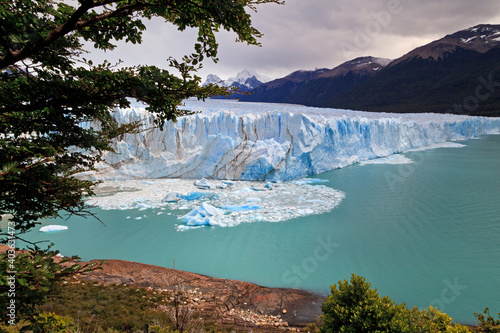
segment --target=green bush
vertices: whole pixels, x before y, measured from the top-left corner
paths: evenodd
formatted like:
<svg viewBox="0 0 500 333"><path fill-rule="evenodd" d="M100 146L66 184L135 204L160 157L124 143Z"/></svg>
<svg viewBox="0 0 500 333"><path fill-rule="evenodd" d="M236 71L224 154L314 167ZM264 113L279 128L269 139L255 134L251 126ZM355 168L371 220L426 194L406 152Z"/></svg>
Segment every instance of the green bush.
<svg viewBox="0 0 500 333"><path fill-rule="evenodd" d="M381 298L375 289L370 289L370 283L366 282L364 278L353 274L350 280L339 281L337 285L331 286L331 293L321 306L323 313L321 317L323 323L320 329L321 333L340 332L354 332L358 333L369 332L407 332L411 333L424 332L451 332L455 333L470 332L465 326L453 324L451 317L432 307L422 310L416 308L408 309L404 303L400 305L391 300L387 296Z"/></svg>
<svg viewBox="0 0 500 333"><path fill-rule="evenodd" d="M500 312L499 314L498 312L499 318L498 320L496 320L490 315L488 306L486 307L482 314L474 313L474 315L476 318L478 322L479 328L478 326L477 332L486 333L500 333Z"/></svg>
<svg viewBox="0 0 500 333"><path fill-rule="evenodd" d="M33 333L43 333L47 332L56 333L60 333L69 332L70 328L74 327L74 323L71 318L67 317L60 316L50 312L42 312L34 316L34 324Z"/></svg>
<svg viewBox="0 0 500 333"><path fill-rule="evenodd" d="M452 323L452 318L445 313L441 312L436 308L430 306L426 309L420 310L416 307L410 310L406 309L404 316L401 319L403 332L415 333L426 332L436 332L459 333L466 333L471 331L465 326Z"/></svg>

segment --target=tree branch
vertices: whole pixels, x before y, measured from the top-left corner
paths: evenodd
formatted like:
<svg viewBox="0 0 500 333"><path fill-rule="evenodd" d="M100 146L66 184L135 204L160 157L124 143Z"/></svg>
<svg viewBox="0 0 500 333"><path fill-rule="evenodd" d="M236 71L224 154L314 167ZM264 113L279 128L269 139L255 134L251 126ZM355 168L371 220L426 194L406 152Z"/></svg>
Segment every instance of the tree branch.
<svg viewBox="0 0 500 333"><path fill-rule="evenodd" d="M23 167L19 168L14 168L20 170L25 171L33 167L43 164L52 160L52 157L47 157L30 165L27 165ZM5 172L0 172L0 177L2 177L15 172L12 171L14 170L9 170Z"/></svg>
<svg viewBox="0 0 500 333"><path fill-rule="evenodd" d="M77 22L75 29L80 29L88 26L100 21L110 18L114 17L125 16L142 9L149 7L153 7L155 5L139 4L135 4L133 5L127 6L119 8L113 11L109 11L96 16L90 18L86 20Z"/></svg>
<svg viewBox="0 0 500 333"><path fill-rule="evenodd" d="M95 5L93 0L84 0L81 5L66 22L53 30L43 39L26 46L20 50L4 56L0 61L0 68L4 68L18 61L23 60L38 52L49 45L56 40L75 29L75 27L80 18L90 9Z"/></svg>
<svg viewBox="0 0 500 333"><path fill-rule="evenodd" d="M0 68L5 68L13 64L18 61L23 60L38 52L58 39L75 30L83 28L100 21L113 17L128 15L139 10L154 6L154 5L142 3L138 3L122 7L112 11L106 12L83 21L81 19L83 15L93 8L99 7L117 2L116 0L112 0L100 2L94 2L94 0L84 0L81 5L71 16L67 21L54 29L43 39L26 46L19 51L7 53L3 58L0 58Z"/></svg>

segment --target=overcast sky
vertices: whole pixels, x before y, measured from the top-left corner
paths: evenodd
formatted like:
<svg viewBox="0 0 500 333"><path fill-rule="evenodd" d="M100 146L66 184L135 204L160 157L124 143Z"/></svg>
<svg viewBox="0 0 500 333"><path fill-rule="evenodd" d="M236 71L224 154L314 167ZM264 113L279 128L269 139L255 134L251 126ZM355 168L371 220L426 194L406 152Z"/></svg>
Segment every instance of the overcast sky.
<svg viewBox="0 0 500 333"><path fill-rule="evenodd" d="M361 56L372 56L396 59L415 48L454 32L480 24L500 24L500 0L286 0L285 5L267 4L258 6L258 12L253 14L254 26L265 35L260 40L263 46L257 47L235 42L235 35L227 32L218 33L219 49L219 61L216 65L210 60L206 60L198 75L204 80L207 74L216 74L224 80L244 69L253 70L264 76L271 78L282 77L298 69L332 68L348 60ZM112 61L120 59L128 66L142 64L154 65L163 68L167 68L167 57L172 56L180 58L185 54L192 54L197 31L188 31L180 32L158 20L147 23L148 28L144 35L144 40L142 45L120 45L115 51L106 53L94 52L93 58L99 60L106 58Z"/></svg>

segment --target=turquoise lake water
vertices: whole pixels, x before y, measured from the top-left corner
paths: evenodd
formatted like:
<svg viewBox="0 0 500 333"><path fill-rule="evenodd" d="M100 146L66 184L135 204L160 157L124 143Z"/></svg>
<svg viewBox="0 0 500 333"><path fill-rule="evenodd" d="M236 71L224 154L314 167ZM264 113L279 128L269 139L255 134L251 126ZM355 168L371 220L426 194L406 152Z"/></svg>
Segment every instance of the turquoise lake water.
<svg viewBox="0 0 500 333"><path fill-rule="evenodd" d="M173 215L157 215L154 209L144 211L130 210L111 211L95 210L106 226L93 219L50 220L43 224L66 224L70 230L46 234L34 231L26 236L31 240L50 239L64 255L78 254L82 259L121 259L171 267L175 258L176 268L217 277L242 280L273 287L294 287L310 290L326 295L331 284L350 277L352 273L364 276L381 295L387 295L395 301L418 307L437 306L460 323L475 323L473 312L481 312L487 305L492 313L500 312L500 135L489 135L476 140L466 141L464 148L443 148L405 153L416 163L395 165L382 164L354 165L315 176L330 181L322 184L343 191L347 195L337 209L325 214L314 215L278 223L259 222L242 224L235 227L209 227L182 232L176 231L177 217L188 211L173 211ZM145 215L149 216L138 221L133 217Z"/></svg>

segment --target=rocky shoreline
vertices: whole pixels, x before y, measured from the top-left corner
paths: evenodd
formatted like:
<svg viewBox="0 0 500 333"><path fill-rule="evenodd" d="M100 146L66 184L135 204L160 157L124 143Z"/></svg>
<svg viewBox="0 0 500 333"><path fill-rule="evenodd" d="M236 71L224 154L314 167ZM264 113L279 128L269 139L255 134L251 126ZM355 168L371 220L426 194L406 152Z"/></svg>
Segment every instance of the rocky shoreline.
<svg viewBox="0 0 500 333"><path fill-rule="evenodd" d="M230 325L241 328L266 331L284 330L289 331L298 331L307 324L316 322L316 316L321 313L320 306L323 300L323 296L302 290L286 288L270 288L242 281L223 279L151 265L121 260L106 260L101 269L79 275L78 279L108 284L116 283L135 286L149 289L155 292L171 295L178 290L182 293L183 304L191 306L194 311L198 311L224 325Z"/></svg>
<svg viewBox="0 0 500 333"><path fill-rule="evenodd" d="M145 288L155 293L161 293L171 301L176 293L181 294L182 304L190 307L204 317L209 318L224 326L256 332L299 331L308 324L316 322L316 318L321 312L320 307L324 297L304 290L287 288L270 288L243 281L215 278L204 275L130 261L110 259L112 260L91 260L101 264L102 269L80 274L63 283L82 283L86 281L95 282L103 284L120 284ZM0 245L0 252L7 252L8 246ZM82 266L91 262L78 261ZM55 257L56 262L61 258Z"/></svg>

